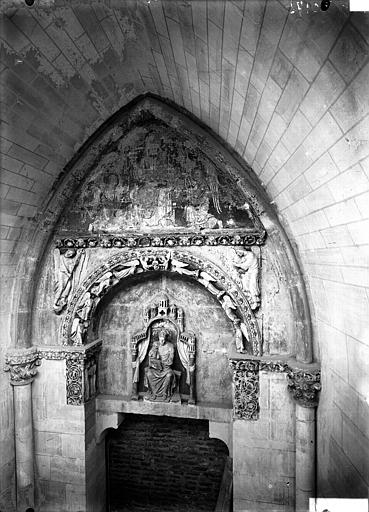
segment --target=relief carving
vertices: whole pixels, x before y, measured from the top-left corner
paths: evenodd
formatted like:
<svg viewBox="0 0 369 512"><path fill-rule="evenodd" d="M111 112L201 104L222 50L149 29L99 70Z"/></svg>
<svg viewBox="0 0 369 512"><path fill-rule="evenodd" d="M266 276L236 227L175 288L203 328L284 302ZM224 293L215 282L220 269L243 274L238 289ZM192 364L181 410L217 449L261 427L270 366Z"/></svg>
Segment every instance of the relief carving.
<svg viewBox="0 0 369 512"><path fill-rule="evenodd" d="M205 142L201 144L193 140L193 132L188 137L163 123L151 123L149 118L144 126L131 126L129 133L125 130L105 151L96 150L89 170L90 174L74 198L73 202L62 220L63 229L73 230L77 218L81 229L92 232L112 233L153 232L200 232L205 230L227 232L237 229L258 234L260 223L256 226L244 193L238 185L238 176L229 165L224 169L225 160L220 162L205 155Z"/></svg>
<svg viewBox="0 0 369 512"><path fill-rule="evenodd" d="M314 370L296 369L290 368L287 373L288 385L288 389L292 396L297 402L300 405L304 407L317 407L319 400L319 393L321 389L320 370L316 369Z"/></svg>
<svg viewBox="0 0 369 512"><path fill-rule="evenodd" d="M250 248L243 250L236 250L236 257L234 265L239 275L242 285L243 290L248 298L250 305L253 310L257 308L260 304L259 274L259 263L258 258Z"/></svg>
<svg viewBox="0 0 369 512"><path fill-rule="evenodd" d="M54 282L54 300L53 309L56 314L61 314L67 304L69 298L78 285L85 269L86 255L84 249L77 251L71 247L62 253L59 249L54 249L55 284Z"/></svg>
<svg viewBox="0 0 369 512"><path fill-rule="evenodd" d="M234 417L238 419L251 420L257 420L259 417L259 361L243 360L230 360L230 366L233 371L233 382L234 394L233 403Z"/></svg>
<svg viewBox="0 0 369 512"><path fill-rule="evenodd" d="M201 233L191 233L183 234L176 232L165 234L160 233L156 234L145 233L144 235L140 235L133 233L128 236L120 236L118 235L109 237L104 235L84 236L76 238L60 238L56 239L56 246L60 248L92 248L96 247L109 248L114 247L118 248L129 247L164 247L187 246L242 246L247 247L256 245L259 246L264 244L266 235L265 231L248 233L243 230L238 232L233 229L231 234L223 232L217 234Z"/></svg>
<svg viewBox="0 0 369 512"><path fill-rule="evenodd" d="M68 405L80 405L95 397L98 391L98 359L102 344L102 340L97 340L77 350L73 350L55 346L56 347L40 348L37 353L39 360L43 359L50 360L66 360L66 401Z"/></svg>
<svg viewBox="0 0 369 512"><path fill-rule="evenodd" d="M38 352L33 348L31 349L20 350L7 354L5 361L5 366L4 370L10 374L10 383L13 385L25 385L32 382L38 371L38 367L41 363Z"/></svg>
<svg viewBox="0 0 369 512"><path fill-rule="evenodd" d="M174 345L168 340L169 334L167 330L161 329L158 334L158 341L154 341L151 349L149 353L149 363L145 370L145 386L148 390L145 396L145 400L154 401L163 401L167 402L171 401L173 395L175 390L178 385L177 380L177 376L172 368L174 356Z"/></svg>
<svg viewBox="0 0 369 512"><path fill-rule="evenodd" d="M117 254L108 260L101 268L94 271L86 280L81 288L77 291L68 307L62 327L63 340L64 344L82 345L86 342L88 330L95 310L102 297L122 279L139 273L164 271L176 273L193 278L208 290L217 300L234 326L236 350L241 353L251 353L255 355L261 355L261 340L258 325L247 300L241 289L214 265L188 254L179 251L159 250L148 249L147 251L131 251L122 255Z"/></svg>
<svg viewBox="0 0 369 512"><path fill-rule="evenodd" d="M180 401L182 397L187 400L189 404L195 404L195 377L196 339L193 333L184 331L184 313L182 308L170 303L168 297L163 297L158 303L154 303L146 308L144 319L146 326L144 330L134 335L131 340L131 348L133 375L132 384L132 399L137 400L143 394L144 400L161 402ZM175 368L174 363L176 352L181 364ZM147 366L142 370L142 365L147 359Z"/></svg>

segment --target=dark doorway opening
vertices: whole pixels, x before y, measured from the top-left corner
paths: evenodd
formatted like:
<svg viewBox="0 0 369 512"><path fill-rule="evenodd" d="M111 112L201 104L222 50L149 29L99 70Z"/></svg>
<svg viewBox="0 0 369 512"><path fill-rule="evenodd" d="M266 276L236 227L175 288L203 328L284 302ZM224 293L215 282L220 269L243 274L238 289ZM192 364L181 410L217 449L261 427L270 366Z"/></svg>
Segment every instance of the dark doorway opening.
<svg viewBox="0 0 369 512"><path fill-rule="evenodd" d="M209 421L167 417L127 414L119 429L110 433L106 439L108 499L110 512L165 512L170 511L183 512L214 511L218 497L228 453L226 445L218 439L209 439Z"/></svg>

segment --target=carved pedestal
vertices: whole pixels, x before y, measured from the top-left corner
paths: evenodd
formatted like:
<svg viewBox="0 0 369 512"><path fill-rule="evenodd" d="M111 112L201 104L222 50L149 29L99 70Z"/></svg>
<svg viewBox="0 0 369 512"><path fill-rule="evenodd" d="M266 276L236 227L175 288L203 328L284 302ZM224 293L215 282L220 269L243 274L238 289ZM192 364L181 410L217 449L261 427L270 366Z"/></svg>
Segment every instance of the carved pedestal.
<svg viewBox="0 0 369 512"><path fill-rule="evenodd" d="M34 444L32 410L32 382L37 373L37 368L40 363L39 354L35 348L13 351L7 355L5 370L10 372L10 382L13 387L14 411L15 435L16 473L17 510L22 512L30 507L34 507L34 455L33 448Z"/></svg>

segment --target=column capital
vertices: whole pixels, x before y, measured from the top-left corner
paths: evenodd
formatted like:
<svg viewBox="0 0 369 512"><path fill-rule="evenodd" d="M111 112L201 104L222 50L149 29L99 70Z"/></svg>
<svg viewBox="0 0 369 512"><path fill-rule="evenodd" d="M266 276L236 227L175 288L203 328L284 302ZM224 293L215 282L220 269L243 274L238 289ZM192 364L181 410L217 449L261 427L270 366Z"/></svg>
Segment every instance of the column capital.
<svg viewBox="0 0 369 512"><path fill-rule="evenodd" d="M319 393L321 389L321 375L320 368L315 365L304 365L304 367L294 368L289 368L287 373L288 389L294 399L300 406L310 408L318 406L319 398Z"/></svg>
<svg viewBox="0 0 369 512"><path fill-rule="evenodd" d="M41 363L40 355L36 347L31 347L26 349L15 349L10 351L6 354L4 371L9 372L10 376L10 383L13 385L26 385L31 383L36 375L38 370L38 367Z"/></svg>

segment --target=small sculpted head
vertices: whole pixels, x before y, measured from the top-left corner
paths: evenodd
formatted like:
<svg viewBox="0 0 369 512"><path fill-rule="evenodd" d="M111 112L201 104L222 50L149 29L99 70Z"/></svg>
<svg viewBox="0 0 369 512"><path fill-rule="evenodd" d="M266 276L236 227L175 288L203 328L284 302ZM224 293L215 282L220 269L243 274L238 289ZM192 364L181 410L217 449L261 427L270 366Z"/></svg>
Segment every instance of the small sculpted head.
<svg viewBox="0 0 369 512"><path fill-rule="evenodd" d="M160 345L164 345L167 340L168 336L168 331L165 329L161 329L158 334L159 342Z"/></svg>
<svg viewBox="0 0 369 512"><path fill-rule="evenodd" d="M68 250L64 253L64 257L67 258L73 258L76 254L76 250L74 249L66 249Z"/></svg>

